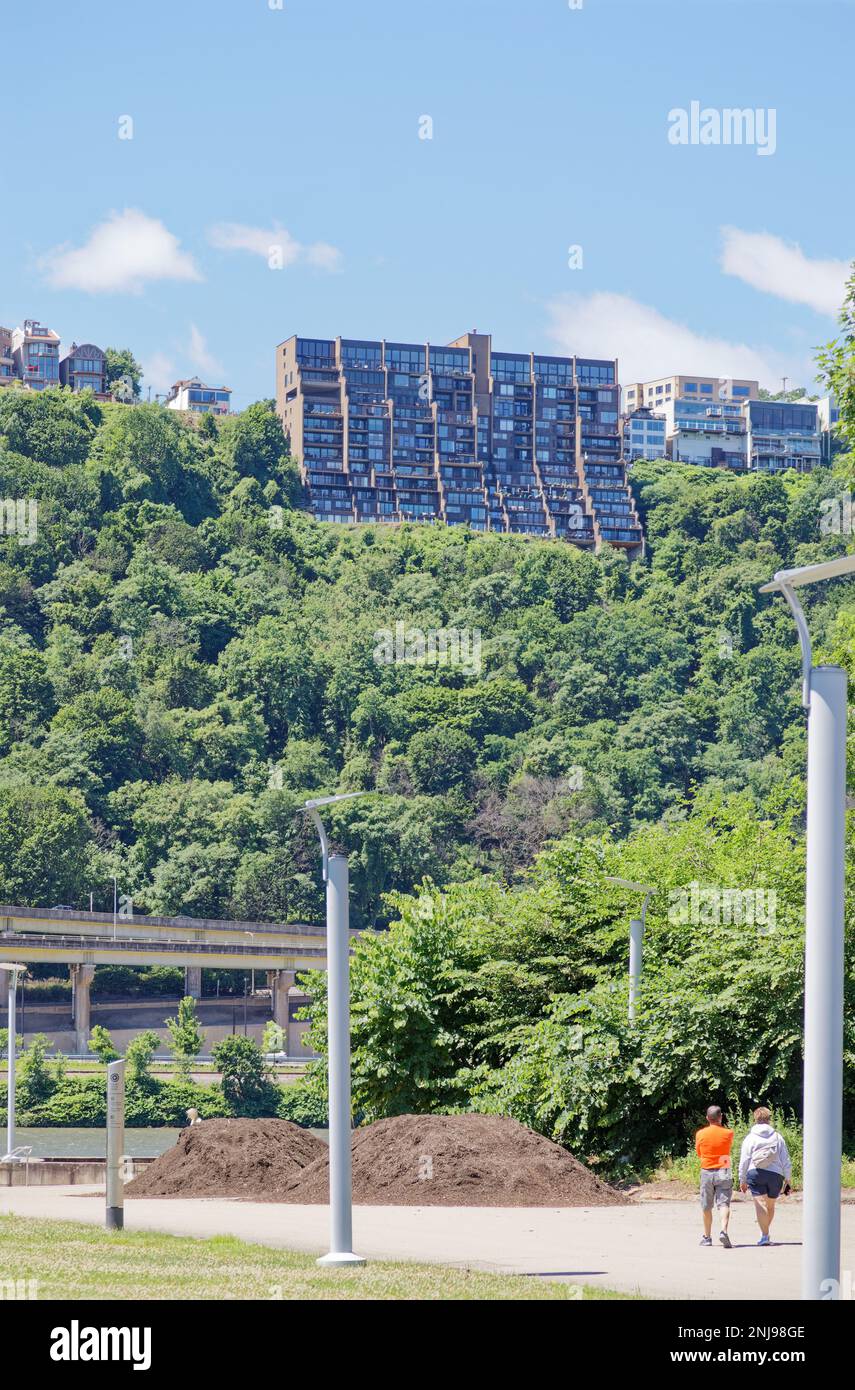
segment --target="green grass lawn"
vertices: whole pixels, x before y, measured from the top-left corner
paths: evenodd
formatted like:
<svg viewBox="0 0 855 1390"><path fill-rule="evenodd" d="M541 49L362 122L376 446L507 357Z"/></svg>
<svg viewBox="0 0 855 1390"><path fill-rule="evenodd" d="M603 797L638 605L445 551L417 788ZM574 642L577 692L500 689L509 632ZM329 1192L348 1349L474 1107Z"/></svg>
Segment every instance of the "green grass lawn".
<svg viewBox="0 0 855 1390"><path fill-rule="evenodd" d="M141 1231L110 1233L89 1225L4 1215L0 1217L0 1283L7 1280L38 1280L37 1298L65 1300L86 1299L165 1300L196 1299L267 1300L561 1300L620 1299L632 1296L523 1276L498 1275L438 1265L372 1262L354 1270L326 1270L318 1267L313 1256L248 1243L226 1236L202 1240Z"/></svg>

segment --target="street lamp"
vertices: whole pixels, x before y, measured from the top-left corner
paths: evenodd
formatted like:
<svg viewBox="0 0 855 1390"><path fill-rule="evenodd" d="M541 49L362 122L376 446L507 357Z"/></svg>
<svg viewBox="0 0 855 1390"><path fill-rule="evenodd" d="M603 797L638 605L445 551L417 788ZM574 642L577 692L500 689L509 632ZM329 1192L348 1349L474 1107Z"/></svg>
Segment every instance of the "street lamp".
<svg viewBox="0 0 855 1390"><path fill-rule="evenodd" d="M855 554L813 565L780 571L759 591L782 593L797 627L802 657L802 703L808 715L806 855L804 1079L804 1221L802 1267L802 1299L814 1300L840 1297L840 1193L842 1146L844 926L847 690L847 674L840 666L813 666L809 626L795 590L803 585L855 573Z"/></svg>
<svg viewBox="0 0 855 1390"><path fill-rule="evenodd" d="M644 894L641 916L630 920L629 987L628 1017L630 1022L635 1022L637 1013L637 1003L640 996L643 954L643 944L647 907L655 888L615 876L606 876L609 883Z"/></svg>
<svg viewBox="0 0 855 1390"><path fill-rule="evenodd" d="M328 1068L330 1176L330 1250L317 1264L328 1266L349 1266L365 1264L365 1260L352 1251L352 1203L350 1033L349 941L349 869L346 855L329 852L326 830L319 812L320 808L368 794L362 791L307 800L302 809L308 814L317 829L321 845L323 874L326 888Z"/></svg>
<svg viewBox="0 0 855 1390"><path fill-rule="evenodd" d="M15 1091L16 1069L16 1032L15 1023L17 980L19 974L23 974L26 969L24 964L0 962L0 971L7 971L9 976L8 989L8 1073L7 1096L7 1151L1 1162L6 1163L15 1163L21 1160L15 1153Z"/></svg>

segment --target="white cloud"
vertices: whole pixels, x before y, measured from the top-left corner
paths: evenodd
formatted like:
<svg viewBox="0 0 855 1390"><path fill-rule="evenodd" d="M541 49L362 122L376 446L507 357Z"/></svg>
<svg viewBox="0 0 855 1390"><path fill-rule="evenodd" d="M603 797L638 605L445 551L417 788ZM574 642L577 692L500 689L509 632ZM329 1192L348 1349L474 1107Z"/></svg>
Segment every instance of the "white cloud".
<svg viewBox="0 0 855 1390"><path fill-rule="evenodd" d="M342 265L342 254L339 249L327 243L319 242L313 244L306 249L306 257L309 263L317 268L333 273L338 272Z"/></svg>
<svg viewBox="0 0 855 1390"><path fill-rule="evenodd" d="M814 370L807 359L787 357L773 350L705 335L628 296L599 291L588 296L565 295L546 305L551 319L551 337L563 353L605 358L618 356L621 382L645 380L667 375L695 373L711 376L755 378L768 387L778 386L783 375L803 381L813 380Z"/></svg>
<svg viewBox="0 0 855 1390"><path fill-rule="evenodd" d="M144 384L146 388L151 387L153 394L161 394L167 391L176 380L177 373L174 361L164 353L156 352L142 361Z"/></svg>
<svg viewBox="0 0 855 1390"><path fill-rule="evenodd" d="M172 341L170 353L159 351L142 360L145 388L151 387L153 394L164 394L177 380L187 378L194 374L211 381L215 378L222 380L225 375L224 367L209 349L206 338L195 323L191 323L188 339L184 342Z"/></svg>
<svg viewBox="0 0 855 1390"><path fill-rule="evenodd" d="M219 223L208 229L209 242L218 249L244 251L260 256L273 268L286 268L301 260L319 269L334 272L341 268L342 255L338 248L322 241L303 246L284 228L279 225L267 229L234 223Z"/></svg>
<svg viewBox="0 0 855 1390"><path fill-rule="evenodd" d="M136 209L128 208L121 212L112 212L106 220L96 226L83 246L75 248L65 245L54 248L40 259L40 266L52 287L60 289L75 289L93 293L113 292L140 293L146 282L162 280L200 281L202 277L191 256L181 249L179 241L160 221Z"/></svg>
<svg viewBox="0 0 855 1390"><path fill-rule="evenodd" d="M190 341L187 355L195 370L203 375L212 376L223 376L224 370L214 355L209 351L206 340L195 324L190 324Z"/></svg>
<svg viewBox="0 0 855 1390"><path fill-rule="evenodd" d="M845 282L850 271L846 261L812 259L806 256L798 244L786 242L773 234L746 232L734 227L722 227L723 245L720 263L724 273L739 279L756 289L794 303L807 305L823 314L836 315L843 303Z"/></svg>

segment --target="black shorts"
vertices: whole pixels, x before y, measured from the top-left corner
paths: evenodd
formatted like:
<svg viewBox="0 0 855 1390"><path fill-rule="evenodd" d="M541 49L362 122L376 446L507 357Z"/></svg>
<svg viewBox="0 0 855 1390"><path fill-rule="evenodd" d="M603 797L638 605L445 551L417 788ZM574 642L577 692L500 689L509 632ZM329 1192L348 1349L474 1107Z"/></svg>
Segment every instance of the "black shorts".
<svg viewBox="0 0 855 1390"><path fill-rule="evenodd" d="M767 1196L774 1199L780 1195L784 1182L784 1176L772 1170L758 1169L750 1169L747 1174L746 1179L751 1196Z"/></svg>

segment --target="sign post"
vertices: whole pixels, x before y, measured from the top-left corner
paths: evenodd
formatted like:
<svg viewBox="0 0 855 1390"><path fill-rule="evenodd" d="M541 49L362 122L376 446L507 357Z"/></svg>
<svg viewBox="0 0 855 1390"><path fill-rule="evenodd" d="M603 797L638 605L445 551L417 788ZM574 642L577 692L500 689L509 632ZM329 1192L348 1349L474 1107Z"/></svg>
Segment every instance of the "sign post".
<svg viewBox="0 0 855 1390"><path fill-rule="evenodd" d="M106 1151L106 1230L122 1230L124 1222L122 1156L124 1145L124 1080L126 1063L124 1059L107 1064L107 1128Z"/></svg>
<svg viewBox="0 0 855 1390"><path fill-rule="evenodd" d="M0 971L8 971L8 1072L7 1095L7 1136L6 1153L2 1160L3 1163L18 1163L21 1157L15 1151L16 1111L16 997L18 976L25 971L26 966L18 963L0 962Z"/></svg>

